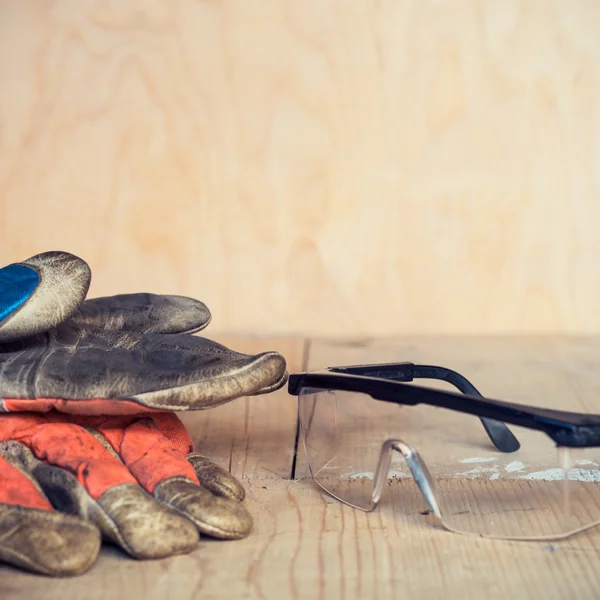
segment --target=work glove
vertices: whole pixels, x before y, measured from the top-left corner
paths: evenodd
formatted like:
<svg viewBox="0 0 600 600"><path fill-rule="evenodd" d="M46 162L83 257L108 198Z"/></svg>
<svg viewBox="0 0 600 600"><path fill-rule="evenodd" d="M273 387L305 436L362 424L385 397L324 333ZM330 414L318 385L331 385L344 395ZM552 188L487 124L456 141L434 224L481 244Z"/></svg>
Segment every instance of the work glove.
<svg viewBox="0 0 600 600"><path fill-rule="evenodd" d="M185 297L135 294L85 300L92 276L86 262L68 253L48 252L0 270L0 512L0 560L47 575L71 575L84 572L95 562L102 539L115 543L132 556L140 559L159 558L192 551L202 534L225 540L247 537L252 527L252 518L244 505L244 487L229 473L193 451L191 439L174 411L206 409L243 396L264 394L282 387L287 379L285 359L275 351L252 355L242 354L195 334L211 321L206 305Z"/></svg>

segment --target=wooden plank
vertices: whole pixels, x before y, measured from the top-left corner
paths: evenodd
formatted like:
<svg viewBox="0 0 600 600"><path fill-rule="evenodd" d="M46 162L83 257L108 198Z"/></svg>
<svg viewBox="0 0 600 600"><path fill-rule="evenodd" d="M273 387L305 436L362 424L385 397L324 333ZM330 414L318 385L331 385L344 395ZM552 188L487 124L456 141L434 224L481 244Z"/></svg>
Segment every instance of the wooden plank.
<svg viewBox="0 0 600 600"><path fill-rule="evenodd" d="M249 404L253 417L246 419L241 410L222 411L222 420L193 421L189 424L198 443L214 450L206 453L226 465L233 446L232 471L241 476L248 493L248 505L255 518L255 530L248 539L234 542L203 541L192 554L159 561L134 561L114 549L105 548L93 570L81 577L59 581L34 576L6 567L0 567L0 595L1 599L93 600L109 597L156 600L171 596L183 599L235 597L260 600L283 599L366 599L409 598L463 600L521 598L529 600L597 599L600 579L597 565L600 546L599 531L563 542L519 543L488 540L441 531L428 515L423 515L424 503L410 479L397 478L387 486L380 506L373 514L352 509L321 492L309 477L292 481L282 478L290 465L288 453L293 449L293 418L284 389L267 402ZM460 370L485 392L516 401L530 401L598 410L599 375L595 366L600 349L600 339L472 339L417 338L354 344L313 342L307 365L314 367L337 364L397 360L410 360L437 363ZM446 428L436 436L430 457L436 466L469 468L477 463L461 463L451 441L465 435L459 426L437 414L433 422ZM278 347L288 355L291 367L301 364L301 345L289 340L255 339L247 341L220 337L232 347L253 351ZM409 425L418 445L426 441L417 419ZM248 452L243 434L248 431ZM284 428L277 421L288 419Z"/></svg>
<svg viewBox="0 0 600 600"><path fill-rule="evenodd" d="M532 536L554 534L591 523L600 517L600 452L598 448L569 450L569 459L575 467L567 488L560 482L562 459L551 440L543 434L511 425L522 446L516 453L500 453L491 444L478 419L459 413L425 406L401 407L342 392L337 397L324 395L313 404L310 395L303 403L310 426L306 445L314 475L319 483L339 497L358 506L369 506L372 494L374 473L382 443L388 439L400 439L418 450L431 471L445 522L451 527L474 533ZM448 367L462 373L484 393L500 399L578 411L600 413L600 372L594 367L600 339L584 338L405 338L349 344L323 341L311 343L309 370L326 366L406 361ZM412 485L412 476L404 459L395 452L390 466L394 478L386 485L382 502L390 502L396 490L406 491ZM562 543L571 549L596 551L600 549L600 532L594 531ZM302 443L297 463L297 477L304 478L311 476ZM424 386L451 388L447 383L416 380ZM404 497L399 493L396 500L404 504ZM421 499L421 511L429 508Z"/></svg>
<svg viewBox="0 0 600 600"><path fill-rule="evenodd" d="M0 3L0 68L2 124L0 174L0 265L49 248L70 250L90 260L94 270L93 295L156 290L198 296L213 309L216 327L226 331L319 335L490 332L600 332L598 257L600 253L600 196L597 142L600 113L600 10L594 1L549 2L544 0L425 2L411 0L332 2L320 0L228 0L168 2L164 0L25 2L6 0Z"/></svg>
<svg viewBox="0 0 600 600"><path fill-rule="evenodd" d="M420 505L417 497L400 490L376 513L366 514L345 507L316 492L308 481L296 482L271 480L247 480L249 506L256 516L256 531L247 540L232 542L203 542L197 551L189 555L158 561L139 562L124 558L120 552L105 550L92 571L82 577L66 580L51 580L0 567L0 596L5 600L35 599L56 600L103 600L108 597L136 600L244 598L260 600L299 599L379 600L408 598L466 600L519 598L525 600L597 599L600 580L597 567L598 551L547 544L531 545L488 541L437 531L419 513Z"/></svg>
<svg viewBox="0 0 600 600"><path fill-rule="evenodd" d="M181 413L181 418L193 439L195 449L238 477L243 478L269 477L290 478L294 453L294 445L297 427L297 403L287 392L287 385L273 394L240 398L211 410ZM291 338L212 335L207 331L206 336L240 352L252 354L273 350L280 352L286 359L289 373L303 368L305 342L300 338Z"/></svg>
<svg viewBox="0 0 600 600"><path fill-rule="evenodd" d="M588 336L456 336L406 336L395 338L342 340L338 341L316 340L311 341L308 368L315 369L341 364L353 364L402 361L443 366L458 371L473 383L483 395L493 398L542 406L586 411L586 405L599 410L595 400L600 397L600 370L596 368L595 354L600 347L598 337ZM427 386L454 389L448 384L431 380L415 382Z"/></svg>
<svg viewBox="0 0 600 600"><path fill-rule="evenodd" d="M335 365L406 361L446 367L465 375L484 395L502 400L575 411L600 413L600 371L595 366L594 357L600 346L600 338L515 337L487 338L450 337L426 338L408 338L349 344L321 341L311 343L309 369ZM372 415L362 414L361 423L368 417L377 421L378 444L368 438L368 426L355 433L354 447L358 460L366 460L361 453L369 446L378 446L385 437L403 436L423 452L427 461L438 473L446 475L472 469L502 478L529 474L556 466L557 457L551 441L543 434L511 426L523 445L518 453L499 454L490 443L478 419L457 412L440 410L428 406L406 407L375 403ZM420 379L415 384L457 391L448 383ZM596 450L572 451L573 457L600 459ZM304 453L300 453L298 460L298 475L307 475ZM369 410L371 405L359 402L353 410ZM518 469L515 461L522 463Z"/></svg>

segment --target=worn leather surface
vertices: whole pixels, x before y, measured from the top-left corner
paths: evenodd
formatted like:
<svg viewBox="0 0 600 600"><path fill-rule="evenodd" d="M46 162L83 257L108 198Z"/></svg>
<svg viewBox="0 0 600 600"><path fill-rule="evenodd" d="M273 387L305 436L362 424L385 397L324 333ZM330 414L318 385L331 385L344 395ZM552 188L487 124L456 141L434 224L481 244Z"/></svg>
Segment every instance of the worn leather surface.
<svg viewBox="0 0 600 600"><path fill-rule="evenodd" d="M129 400L150 408L181 410L202 409L218 405L241 396L270 392L282 386L287 378L285 359L277 352L265 352L255 355L239 353L209 339L191 334L205 328L211 319L210 310L201 302L191 298L143 293L82 300L89 286L90 270L82 260L70 255L52 252L22 262L36 267L42 275L40 287L26 304L0 325L0 398L9 399L53 398L82 401L93 399ZM2 334L8 327L10 341L2 341ZM28 333L19 339L13 339L18 332Z"/></svg>
<svg viewBox="0 0 600 600"><path fill-rule="evenodd" d="M191 552L196 547L201 535L227 540L240 539L250 535L253 519L242 502L244 494L241 484L227 472L194 453L188 457L198 476L198 482L182 477L171 477L159 483L151 494L139 485L127 483L110 488L95 500L70 471L38 459L24 443L8 441L0 444L0 456L8 461L31 479L57 511L47 511L0 503L0 559L27 569L51 575L74 575L85 571L92 565L100 549L100 537L120 547L131 556L138 559L154 559ZM121 457L96 430L93 437L101 438L116 459ZM224 493L214 493L214 488Z"/></svg>
<svg viewBox="0 0 600 600"><path fill-rule="evenodd" d="M47 252L17 263L34 269L41 279L34 295L16 311L0 322L0 342L23 338L49 329L68 319L79 307L87 295L91 280L91 271L87 263L78 257L66 252Z"/></svg>
<svg viewBox="0 0 600 600"><path fill-rule="evenodd" d="M100 548L101 538L98 529L86 521L60 513L0 504L0 560L28 570L48 575L74 575L87 571L96 559Z"/></svg>
<svg viewBox="0 0 600 600"><path fill-rule="evenodd" d="M209 459L198 453L192 453L188 455L188 459L194 468L198 477L202 482L203 486L210 490L214 494L228 498L243 501L245 498L245 490L238 480L232 476L226 471L209 460Z"/></svg>
<svg viewBox="0 0 600 600"><path fill-rule="evenodd" d="M20 496L6 491L0 504L0 560L47 575L62 576L82 573L94 564L103 538L136 559L153 559L193 551L202 535L230 541L248 536L252 530L252 517L244 505L244 487L230 474L191 449L191 441L177 417L170 411L207 409L242 396L268 393L284 385L287 376L284 356L272 351L249 356L195 334L210 323L211 313L201 301L185 297L138 293L85 300L92 272L84 261L66 253L50 252L22 262L40 273L40 285L24 305L0 323L0 474L12 472L12 481L20 481L38 499L26 506L10 499ZM131 471L115 483L102 484L124 469Z"/></svg>
<svg viewBox="0 0 600 600"><path fill-rule="evenodd" d="M49 332L24 340L0 344L0 397L16 399L40 398L85 399L130 399L148 407L181 410L200 409L218 405L241 396L258 394L264 388L280 381L285 375L285 360L277 352L267 352L253 356L236 352L206 338L185 334L142 334L135 332L85 328L75 322L68 321Z"/></svg>
<svg viewBox="0 0 600 600"><path fill-rule="evenodd" d="M194 333L203 329L210 323L211 315L205 304L200 301L181 296L141 293L137 294L124 294L87 300L72 317L71 322L82 328L111 331L131 331L141 333Z"/></svg>

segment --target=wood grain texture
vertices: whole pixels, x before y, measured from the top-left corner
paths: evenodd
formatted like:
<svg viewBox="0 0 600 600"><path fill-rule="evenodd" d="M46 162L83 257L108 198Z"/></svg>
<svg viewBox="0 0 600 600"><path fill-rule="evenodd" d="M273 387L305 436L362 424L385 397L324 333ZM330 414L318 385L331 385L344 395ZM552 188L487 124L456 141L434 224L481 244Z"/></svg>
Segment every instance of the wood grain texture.
<svg viewBox="0 0 600 600"><path fill-rule="evenodd" d="M455 370L465 376L484 396L507 401L581 412L599 412L600 384L600 371L597 367L596 353L600 352L600 339L595 336L405 336L394 339L359 340L353 343L333 340L312 340L308 349L308 369L313 370L335 365L406 361L415 363L438 365ZM414 383L453 390L449 384L432 380L418 380Z"/></svg>
<svg viewBox="0 0 600 600"><path fill-rule="evenodd" d="M479 419L463 413L435 408L429 405L405 406L375 401L360 395L342 392L335 395L323 394L315 401L309 393L300 403L308 456L302 443L297 461L296 477L309 477L308 458L316 481L337 496L357 506L368 507L371 503L374 475L385 440L398 439L417 450L429 469L445 524L450 528L471 533L507 536L543 536L587 526L600 518L600 485L600 458L600 448L573 448L567 454L571 467L567 489L562 484L564 458L550 438L542 433L513 425L508 426L520 442L520 449L510 453L499 453L489 439ZM309 348L309 369L338 365L398 362L404 361L450 368L464 375L487 397L513 402L573 411L600 413L598 394L600 373L590 360L600 348L600 338L519 337L505 338L464 337L408 338L381 340L356 345L314 340ZM392 453L390 468L392 478L386 487L399 486L398 503L413 480L406 460L398 453ZM574 548L600 548L598 531L589 536L571 539ZM427 379L415 379L417 385L456 391L449 383ZM565 490L569 490L569 502L565 503ZM422 502L421 510L427 510L426 502Z"/></svg>
<svg viewBox="0 0 600 600"><path fill-rule="evenodd" d="M234 542L203 541L193 554L159 561L136 561L106 547L92 570L79 578L57 580L29 575L7 567L0 567L0 597L4 600L32 599L59 600L100 599L116 597L131 600L241 598L262 600L297 599L384 600L390 598L468 600L517 598L527 600L597 599L600 579L597 567L600 544L598 533L567 542L534 544L484 540L440 531L422 513L423 501L405 481L389 487L378 511L368 514L348 508L319 492L310 479L291 480L264 473L286 471L287 452L293 448L293 438L277 432L288 427L275 422L285 420L274 404L252 402L255 418L246 421L249 425L248 459L232 461L248 492L247 504L255 517L255 530L248 539ZM483 389L521 402L539 398L540 385L549 405L598 411L599 376L595 366L600 349L599 338L555 339L423 338L395 341L387 340L352 346L326 341L313 342L307 359L311 367L340 363L400 359L439 362L462 371ZM234 410L218 421L187 423L195 439L216 450L215 459L227 461L228 452L213 441L230 431L234 440L243 427L239 423L241 411ZM294 340L222 338L233 347L250 352L270 347L287 351L292 366L299 348ZM266 439L261 441L251 430L254 426ZM279 406L284 407L283 394L275 395ZM268 422L273 436L263 427ZM237 456L246 446L240 443ZM282 445L275 451L273 442Z"/></svg>
<svg viewBox="0 0 600 600"><path fill-rule="evenodd" d="M399 489L379 511L369 514L352 510L321 495L307 482L266 481L247 481L249 507L256 516L256 530L249 539L233 542L202 542L198 550L190 555L157 561L132 561L116 551L105 549L92 571L76 579L54 580L28 575L0 566L0 593L3 600L17 600L23 598L54 600L98 600L110 597L122 597L131 600L244 598L261 600L298 599L380 600L409 598L467 600L517 598L527 600L594 599L600 586L597 566L598 552L595 548L562 547L550 544L531 545L476 539L435 530L419 513L422 507L416 495L408 495Z"/></svg>
<svg viewBox="0 0 600 600"><path fill-rule="evenodd" d="M596 1L456 0L449 2L307 0L197 1L4 0L0 4L0 263L20 260L42 250L60 248L82 254L94 267L93 294L149 289L201 296L213 310L216 328L223 331L329 335L467 332L600 332L600 275L597 266L600 242L600 10Z"/></svg>
<svg viewBox="0 0 600 600"><path fill-rule="evenodd" d="M287 385L271 394L240 398L226 404L204 411L181 413L181 419L191 435L195 450L207 456L214 462L240 479L274 478L278 479L291 477L297 426L297 401L287 393ZM273 350L281 353L286 359L288 372L296 372L305 368L305 341L298 338L285 338L222 336L213 337L206 331L208 337L237 351L252 354Z"/></svg>

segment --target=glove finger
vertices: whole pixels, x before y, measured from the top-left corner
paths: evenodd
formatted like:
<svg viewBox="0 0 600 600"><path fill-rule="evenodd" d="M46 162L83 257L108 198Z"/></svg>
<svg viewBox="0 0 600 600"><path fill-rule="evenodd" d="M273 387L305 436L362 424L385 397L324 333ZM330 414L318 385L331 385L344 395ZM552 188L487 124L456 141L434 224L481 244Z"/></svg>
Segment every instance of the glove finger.
<svg viewBox="0 0 600 600"><path fill-rule="evenodd" d="M158 558L191 551L198 543L198 532L192 523L166 508L140 487L134 477L113 452L109 451L108 446L84 428L73 423L57 422L36 423L32 425L13 423L13 432L33 452L22 452L21 461L28 464L28 468L40 485L48 498L58 510L88 519L98 527L105 537L120 546L131 555L138 558ZM27 419L26 415L11 415L3 416L0 428L9 420Z"/></svg>
<svg viewBox="0 0 600 600"><path fill-rule="evenodd" d="M145 336L138 347L139 354L133 357L130 373L134 374L137 391L131 397L150 407L168 409L206 408L218 405L238 397L252 395L280 380L285 373L286 363L282 355L272 351L251 355L237 352L206 338L194 336Z"/></svg>
<svg viewBox="0 0 600 600"><path fill-rule="evenodd" d="M221 539L239 539L247 536L252 528L252 517L244 505L229 495L215 495L208 487L201 487L192 464L185 458L192 448L192 443L181 421L172 412L160 415L154 415L150 418L135 420L125 427L120 426L115 419L98 419L89 422L112 446L141 485L155 498L165 503L195 524L200 533Z"/></svg>
<svg viewBox="0 0 600 600"><path fill-rule="evenodd" d="M160 334L193 333L205 328L211 320L211 314L206 305L195 299L180 296L137 293L90 299L85 301L71 321L82 328L103 331L150 333Z"/></svg>
<svg viewBox="0 0 600 600"><path fill-rule="evenodd" d="M99 552L101 542L99 530L91 524L79 518L54 511L39 485L18 459L9 451L16 443L5 442L0 445L0 545L0 560L31 571L48 575L59 576L80 574L88 570L95 561Z"/></svg>
<svg viewBox="0 0 600 600"><path fill-rule="evenodd" d="M151 416L151 420L160 433L168 440L180 455L185 456L192 467L201 486L212 492L213 494L242 502L245 498L245 491L241 483L231 474L197 452L193 452L193 443L184 425L175 413L159 413Z"/></svg>
<svg viewBox="0 0 600 600"><path fill-rule="evenodd" d="M266 352L255 355L247 355L236 352L208 339L192 336L182 337L176 341L179 352L169 345L169 341L144 339L142 346L145 350L144 358L133 365L138 391L127 397L149 407L170 410L204 409L225 403L239 397L254 395L282 380L285 375L286 363L282 355L276 352ZM145 384L140 380L145 376Z"/></svg>
<svg viewBox="0 0 600 600"><path fill-rule="evenodd" d="M257 391L254 395L263 395L271 393L283 387L287 383L289 374L286 368L278 380L268 384Z"/></svg>
<svg viewBox="0 0 600 600"><path fill-rule="evenodd" d="M241 483L232 475L229 472L215 464L207 458L198 453L191 453L186 457L194 469L201 485L209 490L216 495L242 502L245 498L245 490Z"/></svg>
<svg viewBox="0 0 600 600"><path fill-rule="evenodd" d="M135 400L107 399L90 398L86 400L80 399L71 400L59 398L0 398L0 412L23 412L28 411L44 413L54 410L65 414L80 415L139 415L151 412L162 412L163 409L145 406ZM274 384L260 389L253 394L248 392L247 396L267 394L280 388L287 381L288 373L286 369L281 378Z"/></svg>
<svg viewBox="0 0 600 600"><path fill-rule="evenodd" d="M91 280L91 272L86 262L76 256L63 252L47 252L30 258L22 262L9 265L0 270L0 342L6 342L38 334L47 331L70 318L85 299Z"/></svg>
<svg viewBox="0 0 600 600"><path fill-rule="evenodd" d="M276 383L281 384L286 372L285 358L277 352L266 352L255 355L238 353L220 344L199 336L122 333L81 331L67 323L53 330L51 337L52 352L44 345L33 350L17 347L0 355L0 373L4 410L42 410L37 405L18 407L25 399L54 400L77 400L81 407L79 414L86 412L84 403L88 401L117 400L132 401L144 407L166 410L193 410L216 406L242 396L253 395ZM98 414L98 406L91 406L89 413ZM33 364L36 368L35 378L31 371Z"/></svg>
<svg viewBox="0 0 600 600"><path fill-rule="evenodd" d="M223 540L232 540L243 539L251 533L253 525L252 516L244 505L238 501L214 495L211 491L195 483L183 478L170 478L163 481L156 487L153 495L157 499L167 504L195 524L201 534Z"/></svg>

